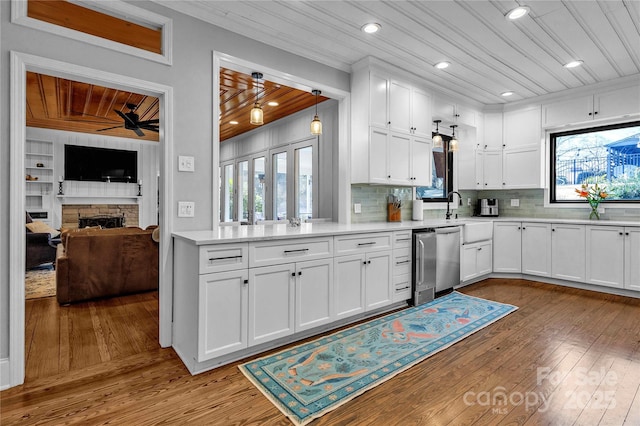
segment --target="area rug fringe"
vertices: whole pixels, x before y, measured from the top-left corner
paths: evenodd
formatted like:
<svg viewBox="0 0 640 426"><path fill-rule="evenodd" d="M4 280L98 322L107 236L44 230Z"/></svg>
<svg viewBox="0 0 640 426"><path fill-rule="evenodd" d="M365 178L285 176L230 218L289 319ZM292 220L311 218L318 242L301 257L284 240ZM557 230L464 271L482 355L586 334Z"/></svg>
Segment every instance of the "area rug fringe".
<svg viewBox="0 0 640 426"><path fill-rule="evenodd" d="M457 292L448 295L418 307L413 307L362 323L303 344L239 365L240 370L250 382L296 426L302 426L347 403L359 396L394 377L430 357L448 348L469 336L503 318L518 309L516 306L491 301ZM266 360L271 359L281 362L287 358L284 354L294 355L293 351L304 348L302 352L315 345L319 348L323 346L319 341L333 343L345 337L344 335L356 329L368 329L373 328L372 323L380 323L409 314L412 311L427 309L437 306L446 300L459 296L480 301L484 303L491 303L504 309L501 313L436 348L419 356L385 375L385 376L341 398L337 401L316 412L310 413L302 418L295 413L284 403L273 394L251 370L250 366L256 366ZM334 339L337 335L344 336ZM406 351L409 355L412 351Z"/></svg>

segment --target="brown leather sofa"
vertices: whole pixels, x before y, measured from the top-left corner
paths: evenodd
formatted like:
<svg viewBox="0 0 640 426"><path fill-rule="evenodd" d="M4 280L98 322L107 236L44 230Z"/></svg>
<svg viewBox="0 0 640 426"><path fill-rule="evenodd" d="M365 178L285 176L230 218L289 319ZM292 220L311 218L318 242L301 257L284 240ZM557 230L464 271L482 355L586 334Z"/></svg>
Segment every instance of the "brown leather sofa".
<svg viewBox="0 0 640 426"><path fill-rule="evenodd" d="M57 299L60 304L67 304L91 299L115 296L158 289L158 265L159 255L158 244L152 240L153 229L142 230L136 227L97 229L86 228L66 231L61 236L62 244L58 244L56 260L56 277Z"/></svg>

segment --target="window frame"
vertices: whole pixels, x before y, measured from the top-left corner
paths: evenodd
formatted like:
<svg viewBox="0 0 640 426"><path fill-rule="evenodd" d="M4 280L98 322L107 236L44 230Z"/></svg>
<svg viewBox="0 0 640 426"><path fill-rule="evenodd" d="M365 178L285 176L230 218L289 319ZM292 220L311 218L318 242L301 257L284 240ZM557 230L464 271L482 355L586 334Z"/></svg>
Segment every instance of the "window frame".
<svg viewBox="0 0 640 426"><path fill-rule="evenodd" d="M547 139L549 148L548 165L549 165L548 184L546 202L549 206L558 207L563 206L570 207L581 206L585 204L585 199L567 200L556 200L556 168L557 164L556 157L556 138L566 136L618 129L640 126L640 121L636 119L632 121L617 122L586 127L578 127L561 131L549 130ZM609 207L631 205L635 208L640 203L640 199L630 199L618 200L604 199L599 203L608 205Z"/></svg>
<svg viewBox="0 0 640 426"><path fill-rule="evenodd" d="M443 141L443 149L445 150L446 162L445 185L447 189L446 193L449 194L450 192L455 190L455 169L454 152L449 150L449 143L452 137L441 133L439 133ZM445 197L433 198L421 198L424 204L443 203L447 203L446 194ZM432 137L437 134L433 131ZM433 158L433 146L432 148L432 160ZM432 175L435 171L435 166L432 173ZM416 194L419 187L416 187Z"/></svg>

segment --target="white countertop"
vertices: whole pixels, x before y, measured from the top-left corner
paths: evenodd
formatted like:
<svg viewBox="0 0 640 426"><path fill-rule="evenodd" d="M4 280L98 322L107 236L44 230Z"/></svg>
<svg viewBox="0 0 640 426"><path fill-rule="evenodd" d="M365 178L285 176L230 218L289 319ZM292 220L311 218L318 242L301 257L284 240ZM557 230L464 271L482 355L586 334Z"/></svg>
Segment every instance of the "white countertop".
<svg viewBox="0 0 640 426"><path fill-rule="evenodd" d="M215 230L206 230L174 232L172 236L189 242L196 245L282 239L312 237L359 233L408 230L424 228L438 228L450 226L461 226L467 223L483 221L534 222L572 224L604 225L609 226L640 226L640 222L599 220L600 221L548 218L506 217L472 217L447 220L441 219L435 219L420 221L382 222L351 224L340 224L335 222L303 223L297 227L291 227L284 220L282 224L266 225L260 225L222 226Z"/></svg>

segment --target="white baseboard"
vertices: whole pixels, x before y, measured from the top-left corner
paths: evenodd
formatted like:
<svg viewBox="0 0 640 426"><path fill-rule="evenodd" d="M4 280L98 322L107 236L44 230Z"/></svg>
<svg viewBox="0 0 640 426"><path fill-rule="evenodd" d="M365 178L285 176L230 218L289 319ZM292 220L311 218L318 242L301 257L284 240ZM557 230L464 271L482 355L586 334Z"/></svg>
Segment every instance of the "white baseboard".
<svg viewBox="0 0 640 426"><path fill-rule="evenodd" d="M0 359L0 390L8 389L11 385L10 363L9 358Z"/></svg>

